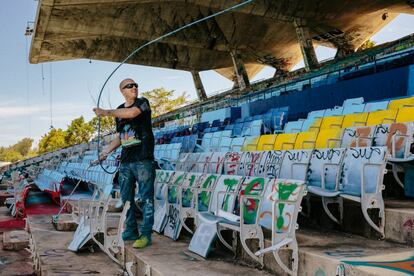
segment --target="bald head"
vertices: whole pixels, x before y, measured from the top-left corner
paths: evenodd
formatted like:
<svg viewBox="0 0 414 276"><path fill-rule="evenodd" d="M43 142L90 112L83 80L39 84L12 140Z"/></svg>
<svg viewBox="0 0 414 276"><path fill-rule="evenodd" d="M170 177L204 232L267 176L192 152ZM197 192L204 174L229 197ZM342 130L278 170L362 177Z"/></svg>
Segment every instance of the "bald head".
<svg viewBox="0 0 414 276"><path fill-rule="evenodd" d="M127 79L122 80L119 85L120 90L122 90L123 87L126 87L124 86L130 83L135 83L135 82L134 80L130 78L125 78Z"/></svg>

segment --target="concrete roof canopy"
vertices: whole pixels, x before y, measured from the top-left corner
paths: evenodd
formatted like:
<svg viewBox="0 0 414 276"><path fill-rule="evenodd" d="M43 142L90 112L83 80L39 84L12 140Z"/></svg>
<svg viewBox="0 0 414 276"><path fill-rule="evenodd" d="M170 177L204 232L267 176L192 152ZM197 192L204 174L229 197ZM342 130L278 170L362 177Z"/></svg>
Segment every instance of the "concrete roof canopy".
<svg viewBox="0 0 414 276"><path fill-rule="evenodd" d="M306 61L306 45L326 45L333 46L348 53L354 51L381 28L400 13L413 13L412 7L404 0L369 0L355 1L332 0L328 1L294 0L257 0L247 5L194 26L148 47L128 61L127 63L192 71L215 70L226 77L235 80L236 76L234 59L229 52L237 52L237 58L241 60L250 79L266 65L285 71L290 70L304 56ZM241 2L232 0L108 0L43 0L39 3L30 55L30 63L77 59L90 59L120 62L139 46L179 27Z"/></svg>

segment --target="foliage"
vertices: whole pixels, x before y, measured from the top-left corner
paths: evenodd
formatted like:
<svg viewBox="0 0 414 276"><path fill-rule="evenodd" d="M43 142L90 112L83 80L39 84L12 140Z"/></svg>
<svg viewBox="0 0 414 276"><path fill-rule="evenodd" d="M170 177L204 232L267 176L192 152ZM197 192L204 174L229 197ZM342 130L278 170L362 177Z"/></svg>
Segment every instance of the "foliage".
<svg viewBox="0 0 414 276"><path fill-rule="evenodd" d="M363 50L371 48L373 48L376 44L375 42L371 40L368 40L364 42L359 48L359 50Z"/></svg>
<svg viewBox="0 0 414 276"><path fill-rule="evenodd" d="M33 143L33 139L27 138L25 138L21 140L11 147L15 150L15 151L19 153L23 156L29 155L28 154L31 148Z"/></svg>
<svg viewBox="0 0 414 276"><path fill-rule="evenodd" d="M84 142L89 142L89 141L92 137L94 130L93 126L89 123L86 123L82 115L81 117L74 119L68 127L66 131L65 140L67 146L73 145L80 144Z"/></svg>
<svg viewBox="0 0 414 276"><path fill-rule="evenodd" d="M187 103L187 96L184 91L179 97L173 98L174 94L174 90L167 90L164 88L158 88L149 91L143 92L142 96L148 99L150 103L152 111L152 117L156 117L163 114L178 108L182 106Z"/></svg>
<svg viewBox="0 0 414 276"><path fill-rule="evenodd" d="M115 128L115 120L113 117L105 116L101 116L101 133L108 133L112 132ZM89 123L93 128L96 133L98 129L98 118L96 115Z"/></svg>
<svg viewBox="0 0 414 276"><path fill-rule="evenodd" d="M33 140L33 139L28 138L24 138L13 145L6 148L7 147L0 147L0 161L11 162L15 162L22 159L26 158L30 151L32 146Z"/></svg>
<svg viewBox="0 0 414 276"><path fill-rule="evenodd" d="M39 146L38 153L40 154L52 151L63 148L63 147L67 146L66 141L67 132L62 130L63 129L58 129L52 128L48 133L43 136L39 142Z"/></svg>

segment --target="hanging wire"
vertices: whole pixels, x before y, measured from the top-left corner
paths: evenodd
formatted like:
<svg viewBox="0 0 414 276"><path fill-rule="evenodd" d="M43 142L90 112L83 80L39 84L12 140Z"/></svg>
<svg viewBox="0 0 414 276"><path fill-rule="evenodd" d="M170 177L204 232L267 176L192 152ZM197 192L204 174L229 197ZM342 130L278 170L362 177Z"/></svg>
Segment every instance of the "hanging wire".
<svg viewBox="0 0 414 276"><path fill-rule="evenodd" d="M110 79L121 66L125 64L128 60L139 52L144 48L161 40L165 38L175 34L183 30L207 20L241 7L249 4L255 0L247 0L235 5L200 19L192 22L165 34L138 47L125 58L109 75L105 81L99 93L97 104L97 108L99 108L101 97L104 89ZM99 163L101 167L106 173L113 174L117 171L116 170L112 172L107 171L102 164L102 161L99 160L100 152L100 133L101 125L100 116L98 116L98 125L97 150Z"/></svg>
<svg viewBox="0 0 414 276"><path fill-rule="evenodd" d="M53 90L52 85L52 63L49 63L50 67L49 66L50 71L49 78L50 98L49 97L50 103L49 101L50 107L50 129L53 129L53 116L52 109L53 105L52 96L53 96L52 93Z"/></svg>

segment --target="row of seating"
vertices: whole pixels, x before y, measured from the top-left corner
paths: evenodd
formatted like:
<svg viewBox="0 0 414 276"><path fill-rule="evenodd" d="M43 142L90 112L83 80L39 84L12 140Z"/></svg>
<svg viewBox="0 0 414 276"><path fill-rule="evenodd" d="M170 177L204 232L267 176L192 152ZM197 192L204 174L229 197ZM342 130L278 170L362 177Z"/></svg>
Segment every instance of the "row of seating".
<svg viewBox="0 0 414 276"><path fill-rule="evenodd" d="M407 117L411 117L411 122L413 118L412 114L414 105L414 97L410 97L387 101L373 102L364 104L354 101L354 104L346 105L332 109L313 111L309 113L307 119L288 122L285 127L284 132L287 133L294 133L302 131L311 131L321 126L323 122L326 127L330 125L335 126L341 125L343 127L354 126L354 124L360 125L360 123L364 123L367 125L374 125L386 122L399 121L404 121ZM399 117L397 113L400 113Z"/></svg>
<svg viewBox="0 0 414 276"><path fill-rule="evenodd" d="M182 227L193 233L186 219L193 218L196 225L196 230L189 245L189 250L207 258L217 236L223 244L235 253L235 246L226 241L220 232L224 230L231 230L239 233L242 245L248 254L263 266L263 254L273 252L276 260L284 271L292 275L297 275L298 265L298 249L295 232L298 227L296 223L301 201L306 192L303 181L257 177L177 171L158 170L155 183L155 213L154 230L175 240L179 237ZM283 263L277 255L280 248L291 249L293 253L291 265ZM265 248L262 227L272 232L272 246ZM259 247L256 251L247 245L247 239L259 239Z"/></svg>
<svg viewBox="0 0 414 276"><path fill-rule="evenodd" d="M306 150L227 152L203 153L192 153L182 154L175 166L175 171L181 171L260 177L303 180L309 187L309 191L323 198L345 198L361 203L362 210L367 221L375 230L384 235L384 223L383 216L384 206L381 193L383 186L383 177L388 156L386 147L353 147L348 149L342 148ZM381 220L378 227L369 217L367 210L379 208ZM340 218L335 218L326 206L325 210L330 218L340 224L343 210L340 210Z"/></svg>

